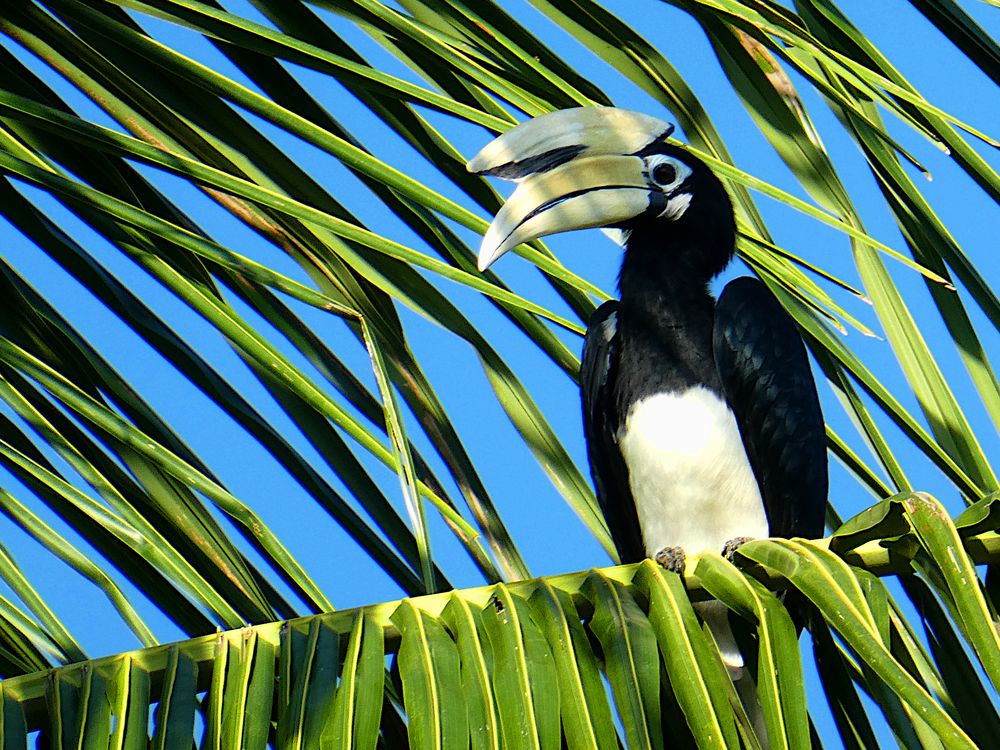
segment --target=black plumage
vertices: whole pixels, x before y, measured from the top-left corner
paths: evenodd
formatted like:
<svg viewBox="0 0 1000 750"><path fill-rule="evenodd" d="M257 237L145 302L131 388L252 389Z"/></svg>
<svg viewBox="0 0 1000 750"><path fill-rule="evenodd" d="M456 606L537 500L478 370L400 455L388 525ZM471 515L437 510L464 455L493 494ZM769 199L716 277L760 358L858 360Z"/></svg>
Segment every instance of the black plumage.
<svg viewBox="0 0 1000 750"><path fill-rule="evenodd" d="M728 402L734 412L749 459L762 494L771 536L813 538L822 536L828 488L825 431L819 402L804 346L789 315L760 281L741 277L727 284L717 303L713 339L713 351Z"/></svg>

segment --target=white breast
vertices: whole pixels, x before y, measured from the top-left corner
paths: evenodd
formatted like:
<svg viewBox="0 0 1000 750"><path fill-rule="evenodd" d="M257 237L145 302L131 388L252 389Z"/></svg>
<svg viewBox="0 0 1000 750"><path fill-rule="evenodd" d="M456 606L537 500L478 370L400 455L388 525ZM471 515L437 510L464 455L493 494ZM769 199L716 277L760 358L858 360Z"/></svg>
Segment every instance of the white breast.
<svg viewBox="0 0 1000 750"><path fill-rule="evenodd" d="M680 393L662 393L643 399L633 405L618 436L619 445L630 475L630 487L635 500L646 553L650 558L666 547L681 546L689 556L707 550L721 551L726 542L737 537L767 537L767 523L761 496L744 448L734 416L725 401L708 389L699 386Z"/></svg>

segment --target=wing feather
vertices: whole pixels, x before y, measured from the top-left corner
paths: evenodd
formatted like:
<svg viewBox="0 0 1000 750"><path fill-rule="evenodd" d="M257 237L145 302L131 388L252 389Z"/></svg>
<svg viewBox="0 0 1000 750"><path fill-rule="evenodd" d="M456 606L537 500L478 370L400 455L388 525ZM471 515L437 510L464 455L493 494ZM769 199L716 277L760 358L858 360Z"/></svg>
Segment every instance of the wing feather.
<svg viewBox="0 0 1000 750"><path fill-rule="evenodd" d="M619 338L617 326L619 303L612 300L601 305L591 317L584 342L580 379L583 407L584 427L590 465L598 499L622 563L637 562L645 557L635 504L630 491L628 472L614 435L617 419L612 392L618 364Z"/></svg>
<svg viewBox="0 0 1000 750"><path fill-rule="evenodd" d="M716 363L729 404L734 412L748 456L761 490L772 536L815 538L823 535L828 486L827 456L824 424L815 385L804 345L791 318L761 281L751 278L739 278L727 284L716 305L713 345Z"/></svg>

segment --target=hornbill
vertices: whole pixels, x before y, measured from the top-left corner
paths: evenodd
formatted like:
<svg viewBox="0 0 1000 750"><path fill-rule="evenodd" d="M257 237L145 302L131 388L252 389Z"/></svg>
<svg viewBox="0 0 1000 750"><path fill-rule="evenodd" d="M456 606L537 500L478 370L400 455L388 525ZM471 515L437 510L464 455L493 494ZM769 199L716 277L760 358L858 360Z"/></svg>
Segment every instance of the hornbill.
<svg viewBox="0 0 1000 750"><path fill-rule="evenodd" d="M652 116L612 107L585 107L559 111L531 119L495 139L468 163L469 171L518 181L519 185L497 214L483 240L478 264L482 271L518 244L549 234L590 227L621 229L624 258L619 277L620 300L604 302L591 317L584 342L580 380L588 455L597 495L622 564L653 558L670 569L683 571L684 556L712 550L729 554L745 540L769 536L822 537L827 491L826 443L822 415L804 347L793 322L764 284L755 278L737 278L714 300L708 283L728 265L735 253L736 228L732 205L721 182L702 161L667 140L674 127ZM699 606L735 678L743 663L720 602Z"/></svg>

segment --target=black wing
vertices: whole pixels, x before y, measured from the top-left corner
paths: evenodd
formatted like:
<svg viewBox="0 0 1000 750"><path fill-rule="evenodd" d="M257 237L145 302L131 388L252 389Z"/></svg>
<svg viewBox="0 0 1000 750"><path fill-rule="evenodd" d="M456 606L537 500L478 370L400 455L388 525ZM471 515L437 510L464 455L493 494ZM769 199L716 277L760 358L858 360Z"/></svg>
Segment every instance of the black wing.
<svg viewBox="0 0 1000 750"><path fill-rule="evenodd" d="M716 306L713 347L716 363L730 407L734 411L747 453L761 490L772 536L815 538L823 535L828 486L826 442L823 419L814 382L803 343L792 320L761 281L751 278L739 278L727 284Z"/></svg>
<svg viewBox="0 0 1000 750"><path fill-rule="evenodd" d="M589 322L584 344L580 380L582 396L585 435L590 465L599 502L622 563L639 562L645 557L641 534L634 501L630 492L628 472L614 436L617 422L612 391L617 368L619 339L617 327L618 301L607 301L597 309Z"/></svg>

